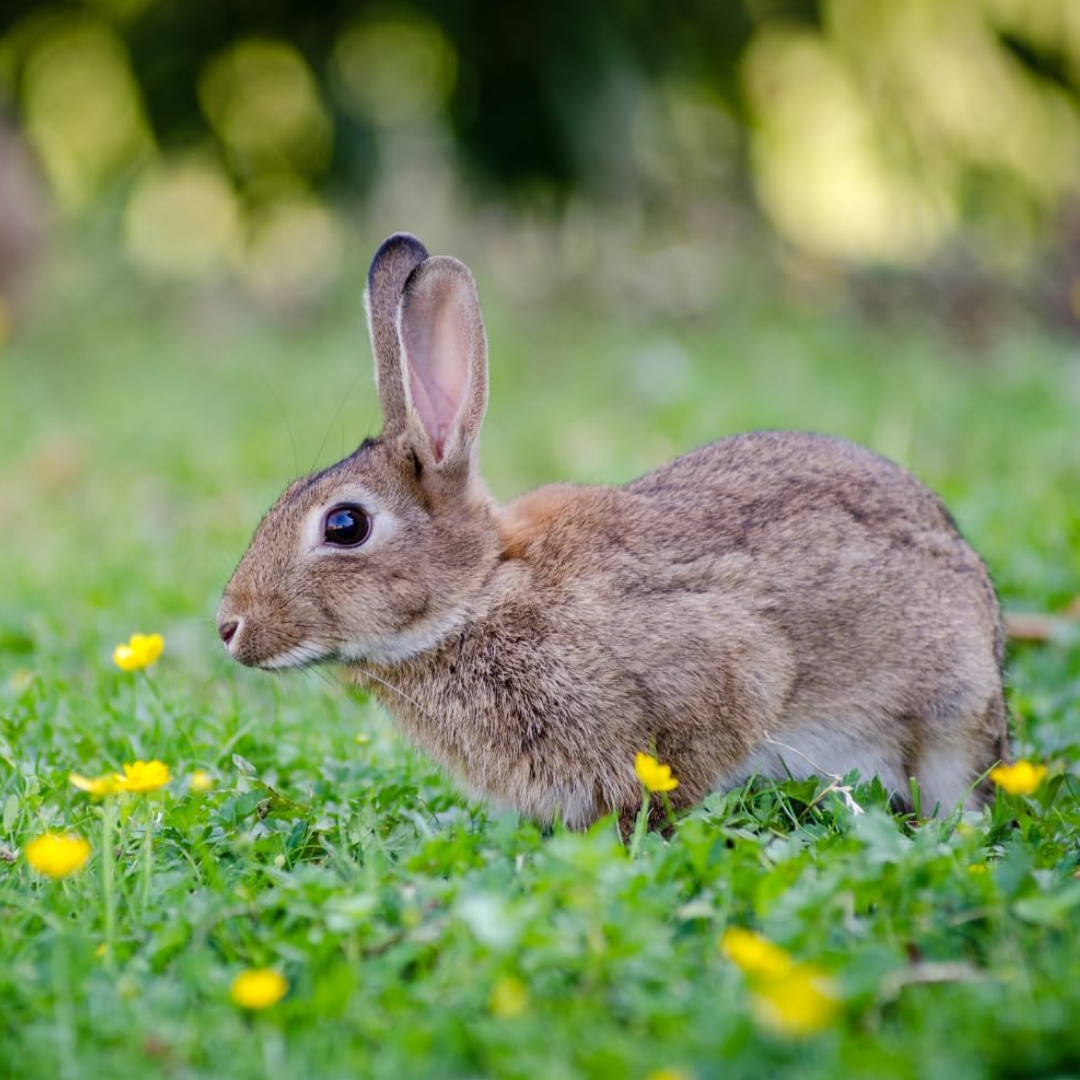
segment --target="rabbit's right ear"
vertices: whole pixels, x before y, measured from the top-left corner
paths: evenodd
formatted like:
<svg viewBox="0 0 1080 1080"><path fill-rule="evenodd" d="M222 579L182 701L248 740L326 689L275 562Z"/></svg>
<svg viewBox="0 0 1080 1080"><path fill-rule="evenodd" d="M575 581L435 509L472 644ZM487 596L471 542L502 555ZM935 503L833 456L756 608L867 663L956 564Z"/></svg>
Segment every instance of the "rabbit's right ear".
<svg viewBox="0 0 1080 1080"><path fill-rule="evenodd" d="M414 269L428 258L427 249L417 238L407 233L396 233L383 242L376 253L369 268L366 301L369 332L375 365L376 384L384 419L384 431L392 433L405 428L409 412L409 398L405 378L398 327L398 314L405 283Z"/></svg>
<svg viewBox="0 0 1080 1080"><path fill-rule="evenodd" d="M454 258L439 256L426 259L409 277L402 296L398 327L405 373L409 429L415 438L414 449L443 476L469 476L475 469L475 452L487 402L488 386L486 338L476 284L467 266Z"/></svg>

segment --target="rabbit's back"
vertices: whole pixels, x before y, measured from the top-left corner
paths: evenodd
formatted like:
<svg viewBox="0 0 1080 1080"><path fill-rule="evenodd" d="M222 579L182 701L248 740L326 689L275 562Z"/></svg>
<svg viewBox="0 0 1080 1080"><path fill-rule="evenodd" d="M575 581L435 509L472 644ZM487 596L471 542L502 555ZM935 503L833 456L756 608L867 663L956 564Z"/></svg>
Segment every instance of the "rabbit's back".
<svg viewBox="0 0 1080 1080"><path fill-rule="evenodd" d="M960 537L956 525L935 494L902 467L865 448L838 438L805 432L764 431L735 435L696 449L627 485L624 490L678 508L710 531L716 548L754 551L781 542L787 545L810 541L808 519L827 531L839 530L837 540L850 542L852 526L904 545L921 542L935 536L951 539Z"/></svg>
<svg viewBox="0 0 1080 1080"><path fill-rule="evenodd" d="M746 610L766 620L787 643L792 669L786 697L773 737L728 777L733 780L753 772L809 771L808 762L839 773L858 766L864 777L876 771L888 785L903 792L909 776L918 776L929 799L951 806L979 773L1007 754L1007 729L1000 674L1004 638L996 595L984 564L966 542L938 497L906 470L864 448L838 439L802 433L766 432L735 436L697 450L629 486L629 490L658 506L681 507L686 525L670 534L666 561L673 566L695 549L712 553L703 559L712 588L740 595Z"/></svg>
<svg viewBox="0 0 1080 1080"><path fill-rule="evenodd" d="M978 774L1007 752L1000 677L1001 633L997 601L987 572L935 495L904 469L853 443L812 434L763 432L736 436L700 448L619 489L556 487L536 491L508 508L511 564L519 575L504 593L494 625L511 626L524 610L545 624L545 644L531 653L533 664L553 653L559 668L588 673L589 686L604 685L603 700L618 700L618 716L592 713L585 725L604 725L604 745L650 737L687 779L687 800L700 797L702 789L758 771L775 775L816 771L876 773L894 790L906 791L908 776L919 776L933 801L955 802Z"/></svg>
<svg viewBox="0 0 1080 1080"><path fill-rule="evenodd" d="M998 667L1003 641L997 598L984 564L966 542L938 497L904 468L864 448L836 438L805 433L765 432L736 436L705 446L628 485L624 490L647 508L649 515L668 522L653 555L666 568L697 565L712 588L737 591L756 611L765 611L790 640L800 643L808 655L821 656L835 648L848 657L866 633L880 646L902 635L908 647L893 657L917 659L948 636L975 634Z"/></svg>

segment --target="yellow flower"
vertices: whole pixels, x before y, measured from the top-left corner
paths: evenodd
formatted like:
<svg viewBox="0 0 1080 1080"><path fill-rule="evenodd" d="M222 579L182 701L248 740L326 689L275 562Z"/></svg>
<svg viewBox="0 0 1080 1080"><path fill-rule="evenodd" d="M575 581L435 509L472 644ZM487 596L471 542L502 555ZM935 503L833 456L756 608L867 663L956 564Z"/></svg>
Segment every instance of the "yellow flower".
<svg viewBox="0 0 1080 1080"><path fill-rule="evenodd" d="M50 833L46 833L29 843L25 850L27 860L33 869L43 875L56 879L64 877L82 868L89 856L91 850L90 845L86 840L78 837Z"/></svg>
<svg viewBox="0 0 1080 1080"><path fill-rule="evenodd" d="M491 1011L496 1016L503 1019L510 1019L521 1015L527 1008L529 1001L528 989L521 980L512 976L506 976L499 979L494 985L489 1002Z"/></svg>
<svg viewBox="0 0 1080 1080"><path fill-rule="evenodd" d="M753 987L753 1010L763 1024L782 1034L796 1036L805 1036L818 1032L830 1024L838 1014L840 1006L832 981L818 968L809 964L800 963L792 966L791 970L780 977L762 980Z"/></svg>
<svg viewBox="0 0 1080 1080"><path fill-rule="evenodd" d="M668 792L674 790L678 785L678 780L672 776L670 765L660 764L658 760L650 755L638 752L635 759L635 772L638 778L649 792Z"/></svg>
<svg viewBox="0 0 1080 1080"><path fill-rule="evenodd" d="M116 775L116 783L119 790L136 793L143 793L157 790L169 782L170 778L168 766L157 760L146 762L139 760L133 763L123 765L124 775Z"/></svg>
<svg viewBox="0 0 1080 1080"><path fill-rule="evenodd" d="M215 784L215 780L207 771L200 769L195 769L190 776L190 790L195 793L202 794L211 790Z"/></svg>
<svg viewBox="0 0 1080 1080"><path fill-rule="evenodd" d="M809 1035L828 1025L839 1011L840 1005L832 982L824 972L814 965L795 960L785 950L758 934L743 928L731 927L724 934L720 943L723 953L747 974L752 986L754 1012L763 1024L781 1033L791 1035Z"/></svg>
<svg viewBox="0 0 1080 1080"><path fill-rule="evenodd" d="M271 969L262 968L245 970L237 975L231 984L230 997L234 1004L249 1010L261 1010L276 1004L288 991L288 983L284 976Z"/></svg>
<svg viewBox="0 0 1080 1080"><path fill-rule="evenodd" d="M119 790L117 774L109 774L94 778L89 778L74 772L69 774L69 782L78 789L94 796L99 797L115 794Z"/></svg>
<svg viewBox="0 0 1080 1080"><path fill-rule="evenodd" d="M688 1074L681 1070L665 1067L649 1073L645 1080L689 1080Z"/></svg>
<svg viewBox="0 0 1080 1080"><path fill-rule="evenodd" d="M785 950L758 934L740 927L732 927L725 931L720 942L721 949L726 956L747 974L756 977L775 979L788 975L794 966L794 961Z"/></svg>
<svg viewBox="0 0 1080 1080"><path fill-rule="evenodd" d="M76 773L69 774L69 780L76 788L98 797L112 795L120 792L143 793L156 790L168 783L170 779L168 766L156 759L149 762L138 761L123 765L123 774L114 773L92 778ZM192 779L192 786L195 787L195 774ZM207 774L201 774L208 779Z"/></svg>
<svg viewBox="0 0 1080 1080"><path fill-rule="evenodd" d="M161 634L133 634L128 643L117 645L112 654L114 662L122 671L129 672L141 670L155 663L164 650L164 640Z"/></svg>
<svg viewBox="0 0 1080 1080"><path fill-rule="evenodd" d="M1010 794L1019 795L1029 795L1036 791L1046 776L1048 771L1046 765L1034 764L1024 759L1011 765L1001 764L990 771L989 776L992 781Z"/></svg>

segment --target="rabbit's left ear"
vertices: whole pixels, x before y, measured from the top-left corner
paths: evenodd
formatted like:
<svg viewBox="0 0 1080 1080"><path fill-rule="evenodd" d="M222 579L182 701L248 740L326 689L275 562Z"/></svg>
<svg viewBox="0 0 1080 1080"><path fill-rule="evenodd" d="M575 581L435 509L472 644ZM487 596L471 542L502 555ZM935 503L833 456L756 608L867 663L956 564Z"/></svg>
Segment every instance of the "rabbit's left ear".
<svg viewBox="0 0 1080 1080"><path fill-rule="evenodd" d="M450 471L462 466L471 466L487 402L488 384L486 338L476 284L468 268L455 258L430 257L415 268L404 286L398 324L412 424L416 429L419 452L436 468Z"/></svg>
<svg viewBox="0 0 1080 1080"><path fill-rule="evenodd" d="M415 237L406 233L397 233L388 238L380 247L373 258L369 271L365 302L375 368L376 383L383 414L385 432L396 432L404 429L408 418L408 399L405 386L397 321L404 287L409 275L429 256L425 246Z"/></svg>

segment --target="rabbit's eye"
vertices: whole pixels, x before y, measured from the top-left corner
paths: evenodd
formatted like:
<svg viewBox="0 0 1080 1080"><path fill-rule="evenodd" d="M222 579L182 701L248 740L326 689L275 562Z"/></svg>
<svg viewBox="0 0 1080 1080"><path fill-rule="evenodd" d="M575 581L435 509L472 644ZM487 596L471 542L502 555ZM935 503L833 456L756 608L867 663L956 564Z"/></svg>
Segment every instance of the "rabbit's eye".
<svg viewBox="0 0 1080 1080"><path fill-rule="evenodd" d="M352 547L360 545L367 539L371 531L371 520L361 507L354 505L341 505L333 508L326 515L324 526L324 538L327 543L337 546Z"/></svg>

